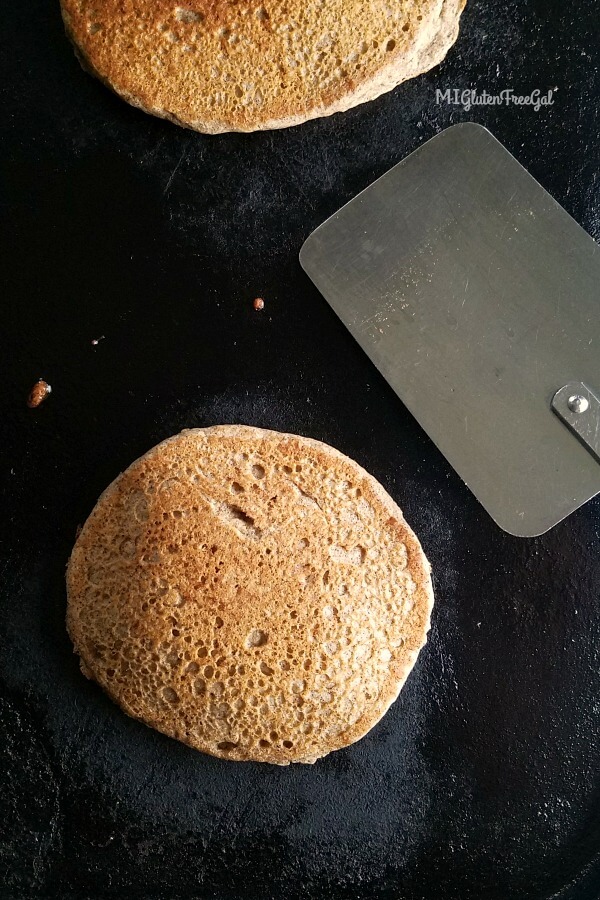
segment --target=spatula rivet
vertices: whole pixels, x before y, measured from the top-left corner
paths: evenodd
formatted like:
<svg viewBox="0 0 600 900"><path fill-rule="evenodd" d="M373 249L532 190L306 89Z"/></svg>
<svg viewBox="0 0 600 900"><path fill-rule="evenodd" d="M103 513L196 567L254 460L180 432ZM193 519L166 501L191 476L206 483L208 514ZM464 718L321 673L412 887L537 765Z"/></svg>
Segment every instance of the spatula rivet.
<svg viewBox="0 0 600 900"><path fill-rule="evenodd" d="M572 395L568 400L568 406L570 411L574 413L579 414L583 413L588 410L589 406L589 402L586 398L581 395Z"/></svg>

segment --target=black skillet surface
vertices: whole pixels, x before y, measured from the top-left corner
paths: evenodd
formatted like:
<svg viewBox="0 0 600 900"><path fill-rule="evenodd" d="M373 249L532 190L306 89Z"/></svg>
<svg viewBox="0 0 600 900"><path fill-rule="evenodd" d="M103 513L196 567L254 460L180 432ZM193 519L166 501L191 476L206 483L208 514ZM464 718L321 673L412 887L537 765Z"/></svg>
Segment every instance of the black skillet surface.
<svg viewBox="0 0 600 900"><path fill-rule="evenodd" d="M540 540L515 540L497 529L395 397L300 270L297 255L303 240L323 219L419 144L453 122L472 118L488 126L595 238L600 238L598 3L470 0L459 43L442 67L363 108L283 133L207 138L133 111L81 71L62 32L56 1L31 0L5 6L2 48L2 216L1 585L0 895L4 897L93 898L399 898L403 900L595 898L600 897L600 675L599 670L600 501L593 502ZM311 767L275 768L232 764L202 756L129 719L80 674L64 630L64 568L76 530L107 483L142 451L183 427L238 421L302 433L333 443L376 475L402 505L434 564L437 602L431 639L397 704L364 741ZM463 110L435 103L436 88L514 89L521 94L558 87L553 106L537 113L526 107ZM53 394L37 411L25 408L26 392L40 375L53 385ZM266 297L264 313L251 310L256 295Z"/></svg>

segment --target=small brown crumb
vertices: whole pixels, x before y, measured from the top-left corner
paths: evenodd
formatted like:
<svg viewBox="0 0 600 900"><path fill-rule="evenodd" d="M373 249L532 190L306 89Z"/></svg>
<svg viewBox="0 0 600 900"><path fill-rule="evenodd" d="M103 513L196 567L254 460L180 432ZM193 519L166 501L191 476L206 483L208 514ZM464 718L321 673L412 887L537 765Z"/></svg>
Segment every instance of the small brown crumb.
<svg viewBox="0 0 600 900"><path fill-rule="evenodd" d="M78 524L76 528L75 539L77 540L82 531L83 526L80 524Z"/></svg>
<svg viewBox="0 0 600 900"><path fill-rule="evenodd" d="M264 309L264 299L259 297L255 299L254 298L253 305L254 310L259 311Z"/></svg>
<svg viewBox="0 0 600 900"><path fill-rule="evenodd" d="M39 379L30 391L27 401L27 406L30 408L37 408L46 398L50 394L52 390L51 386L42 379Z"/></svg>

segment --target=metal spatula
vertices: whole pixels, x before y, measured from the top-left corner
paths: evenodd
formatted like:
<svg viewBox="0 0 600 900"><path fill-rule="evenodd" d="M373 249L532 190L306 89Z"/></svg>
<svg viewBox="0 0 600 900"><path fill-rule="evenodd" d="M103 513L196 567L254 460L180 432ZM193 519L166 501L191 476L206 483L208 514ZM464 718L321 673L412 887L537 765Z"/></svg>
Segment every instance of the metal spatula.
<svg viewBox="0 0 600 900"><path fill-rule="evenodd" d="M463 123L437 136L389 171L319 227L302 246L301 265L386 379L499 526L515 536L539 536L600 491L600 248L484 127Z"/></svg>

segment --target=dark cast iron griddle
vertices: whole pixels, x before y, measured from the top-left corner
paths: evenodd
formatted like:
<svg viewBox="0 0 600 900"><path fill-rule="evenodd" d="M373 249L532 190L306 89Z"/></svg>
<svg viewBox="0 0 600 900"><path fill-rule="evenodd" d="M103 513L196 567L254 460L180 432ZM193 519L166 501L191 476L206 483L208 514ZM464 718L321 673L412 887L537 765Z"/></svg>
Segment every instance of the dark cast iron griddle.
<svg viewBox="0 0 600 900"><path fill-rule="evenodd" d="M0 120L0 371L0 894L1 898L264 900L595 900L600 896L600 617L600 502L595 499L539 539L514 539L498 529L359 348L297 263L300 245L319 224L402 158L450 124L473 119L486 126L594 238L598 240L598 13L596 3L468 0L460 40L441 67L361 109L279 133L203 137L145 115L119 100L81 70L65 38L57 2L31 0L4 8L0 64L3 115ZM66 634L64 569L77 529L106 485L139 454L180 428L239 421L325 439L363 464L390 491L421 538L433 566L437 602L429 642L399 699L375 730L361 742L308 768L237 765L205 757L129 719L80 673ZM436 90L470 87L494 93L510 86L520 94L557 87L554 105L537 113L529 107L460 108L436 102ZM54 391L36 411L26 408L27 393L40 376ZM266 299L262 314L251 308L256 296Z"/></svg>

